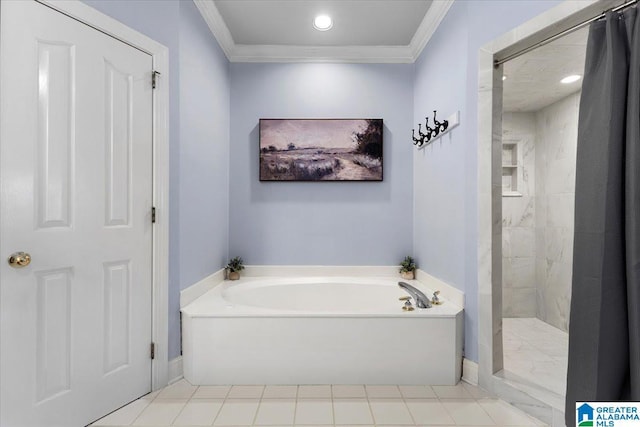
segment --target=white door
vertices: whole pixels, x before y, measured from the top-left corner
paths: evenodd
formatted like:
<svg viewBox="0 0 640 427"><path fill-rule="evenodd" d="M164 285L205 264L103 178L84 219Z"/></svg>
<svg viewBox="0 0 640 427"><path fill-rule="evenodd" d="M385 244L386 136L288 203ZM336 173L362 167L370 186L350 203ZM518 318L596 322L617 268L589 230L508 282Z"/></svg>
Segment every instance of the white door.
<svg viewBox="0 0 640 427"><path fill-rule="evenodd" d="M151 56L50 8L30 0L4 1L0 2L0 261L0 426L7 427L83 426L151 390L151 343L152 237L152 117ZM21 251L31 254L31 264L21 268L9 265L9 255Z"/></svg>

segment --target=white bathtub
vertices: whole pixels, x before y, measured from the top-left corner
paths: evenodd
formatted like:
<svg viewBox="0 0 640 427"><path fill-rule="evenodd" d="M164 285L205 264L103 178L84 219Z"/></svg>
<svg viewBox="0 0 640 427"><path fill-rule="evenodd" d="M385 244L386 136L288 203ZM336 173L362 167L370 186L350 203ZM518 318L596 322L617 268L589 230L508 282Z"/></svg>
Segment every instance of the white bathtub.
<svg viewBox="0 0 640 427"><path fill-rule="evenodd" d="M444 299L444 304L428 309L405 312L398 298L407 294L397 286L398 278L344 277L317 277L269 278L245 278L235 282L225 282L206 293L182 309L184 376L190 383L200 385L233 384L412 384L453 385L460 379L463 335L462 308ZM429 296L435 289L428 289L419 281L408 281Z"/></svg>

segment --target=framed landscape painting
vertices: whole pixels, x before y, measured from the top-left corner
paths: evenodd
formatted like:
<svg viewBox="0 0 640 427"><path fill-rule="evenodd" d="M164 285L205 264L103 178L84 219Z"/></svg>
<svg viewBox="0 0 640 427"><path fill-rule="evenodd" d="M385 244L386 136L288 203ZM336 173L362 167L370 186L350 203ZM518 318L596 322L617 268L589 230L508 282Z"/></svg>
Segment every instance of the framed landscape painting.
<svg viewBox="0 0 640 427"><path fill-rule="evenodd" d="M383 119L260 119L259 131L260 135L260 181L383 181Z"/></svg>

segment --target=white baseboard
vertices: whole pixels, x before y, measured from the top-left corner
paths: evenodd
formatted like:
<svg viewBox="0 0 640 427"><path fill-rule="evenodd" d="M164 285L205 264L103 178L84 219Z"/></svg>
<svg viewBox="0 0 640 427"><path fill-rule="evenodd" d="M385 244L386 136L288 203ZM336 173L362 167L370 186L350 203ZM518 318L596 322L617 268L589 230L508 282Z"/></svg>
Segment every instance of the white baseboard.
<svg viewBox="0 0 640 427"><path fill-rule="evenodd" d="M224 281L224 269L221 269L216 272L183 290L180 293L180 307L182 308L189 304L199 297Z"/></svg>
<svg viewBox="0 0 640 427"><path fill-rule="evenodd" d="M183 378L183 360L182 356L178 356L168 362L168 384L172 384L178 381Z"/></svg>
<svg viewBox="0 0 640 427"><path fill-rule="evenodd" d="M463 358L462 376L462 380L470 384L474 385L478 385L478 365L477 363L465 358Z"/></svg>

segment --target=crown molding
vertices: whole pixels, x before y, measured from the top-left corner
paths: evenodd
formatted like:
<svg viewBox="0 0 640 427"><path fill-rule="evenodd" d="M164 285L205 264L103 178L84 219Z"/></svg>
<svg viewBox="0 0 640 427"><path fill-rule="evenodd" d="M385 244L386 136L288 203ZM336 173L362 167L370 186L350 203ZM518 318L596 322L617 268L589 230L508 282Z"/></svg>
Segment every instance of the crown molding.
<svg viewBox="0 0 640 427"><path fill-rule="evenodd" d="M225 22L214 3L213 0L193 0L197 8L207 24L210 30L218 42L218 43L229 60L235 47L235 43L231 34Z"/></svg>
<svg viewBox="0 0 640 427"><path fill-rule="evenodd" d="M430 39L433 35L446 15L455 0L433 0L431 5L416 32L409 45L414 61L417 60Z"/></svg>
<svg viewBox="0 0 640 427"><path fill-rule="evenodd" d="M231 55L227 58L232 62L327 62L350 63L414 63L411 49L407 46L305 46L283 45L235 45Z"/></svg>
<svg viewBox="0 0 640 427"><path fill-rule="evenodd" d="M219 12L213 0L193 0L214 36L230 62L330 62L353 63L411 63L415 62L450 8L454 0L434 0L408 46L308 46L286 45L248 45L236 44L223 18Z"/></svg>

